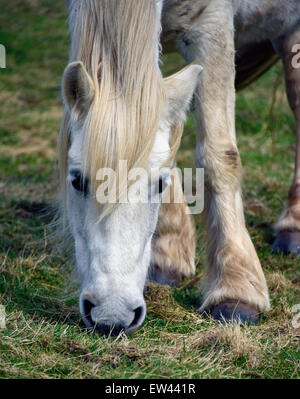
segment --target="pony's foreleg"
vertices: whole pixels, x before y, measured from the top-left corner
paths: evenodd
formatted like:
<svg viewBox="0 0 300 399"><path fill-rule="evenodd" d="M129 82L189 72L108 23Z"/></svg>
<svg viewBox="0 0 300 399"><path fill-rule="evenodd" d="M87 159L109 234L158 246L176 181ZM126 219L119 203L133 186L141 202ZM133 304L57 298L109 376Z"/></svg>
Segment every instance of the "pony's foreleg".
<svg viewBox="0 0 300 399"><path fill-rule="evenodd" d="M279 39L274 42L275 46L283 61L286 78L286 87L288 99L296 119L296 133L297 137L295 170L293 182L289 192L288 202L278 222L275 224L276 238L273 244L273 250L288 253L294 253L300 255L300 70L295 63L295 54L293 51L294 45L300 44L300 27L299 27L287 35Z"/></svg>
<svg viewBox="0 0 300 399"><path fill-rule="evenodd" d="M240 182L241 164L235 137L235 99L234 82L235 78L234 53L233 12L229 1L224 5L224 0L211 0L192 29L183 35L180 46L181 52L190 62L199 57L203 70L196 98L196 115L198 135L197 152L198 166L205 169L205 216L207 235L207 265L203 287L203 303L200 311L209 310L216 319L236 320L257 322L259 312L269 309L268 290L263 272L255 250L245 226Z"/></svg>
<svg viewBox="0 0 300 399"><path fill-rule="evenodd" d="M187 213L187 206L182 189L180 180L175 168L174 170L172 186L166 189L163 198L170 198L170 202L162 203L159 216L158 223L152 242L152 255L151 266L149 276L150 279L163 284L175 285L184 277L194 274L195 270L195 246L196 236L194 222L192 216ZM174 203L174 197L176 197L176 203Z"/></svg>

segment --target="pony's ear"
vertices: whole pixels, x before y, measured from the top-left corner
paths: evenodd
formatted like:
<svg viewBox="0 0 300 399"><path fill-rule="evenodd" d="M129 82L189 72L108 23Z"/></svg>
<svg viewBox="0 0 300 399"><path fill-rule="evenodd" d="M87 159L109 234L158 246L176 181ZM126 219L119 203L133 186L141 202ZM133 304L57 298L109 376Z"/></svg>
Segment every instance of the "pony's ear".
<svg viewBox="0 0 300 399"><path fill-rule="evenodd" d="M164 80L166 89L168 104L167 113L169 119L174 120L174 118L181 121L184 121L198 83L200 74L203 69L202 66L194 64L187 67L181 71L169 77Z"/></svg>
<svg viewBox="0 0 300 399"><path fill-rule="evenodd" d="M74 62L69 64L66 68L63 76L62 87L62 93L64 102L68 107L71 112L77 117L83 113L87 108L92 100L94 96L94 85L92 80L82 62Z"/></svg>

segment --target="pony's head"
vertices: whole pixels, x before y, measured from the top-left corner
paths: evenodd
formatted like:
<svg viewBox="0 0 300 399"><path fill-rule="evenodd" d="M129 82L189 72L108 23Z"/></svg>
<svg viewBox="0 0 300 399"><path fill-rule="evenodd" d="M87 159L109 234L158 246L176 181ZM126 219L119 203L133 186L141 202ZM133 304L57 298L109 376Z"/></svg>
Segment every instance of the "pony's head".
<svg viewBox="0 0 300 399"><path fill-rule="evenodd" d="M103 333L116 335L122 330L129 333L135 330L144 320L146 309L143 293L151 258L151 240L157 224L162 192L170 183L171 168L181 137L183 121L197 84L201 66L191 65L170 78L162 79L156 59L156 15L153 29L148 26L151 15L147 15L148 0L144 0L140 16L135 9L136 27L132 27L133 31L139 30L139 37L142 41L139 45L135 43L134 48L120 46L125 32L120 34L120 27L112 27L108 37L114 39L117 43L108 43L104 39L94 45L101 35L93 35L93 47L96 61L83 56L84 48L81 53L80 60L68 64L63 77L63 97L65 105L65 114L59 138L59 152L61 180L67 222L74 237L77 268L81 282L80 311L87 327ZM137 187L135 183L125 186L123 176L138 168L149 172L155 170L151 179L138 178L138 189L140 201L136 200ZM113 171L113 179L102 181L104 171ZM114 2L114 16L125 2ZM121 15L126 26L127 9L123 9ZM103 3L110 9L111 0ZM155 39L149 41L148 36L151 32ZM146 18L140 29L141 18Z"/></svg>

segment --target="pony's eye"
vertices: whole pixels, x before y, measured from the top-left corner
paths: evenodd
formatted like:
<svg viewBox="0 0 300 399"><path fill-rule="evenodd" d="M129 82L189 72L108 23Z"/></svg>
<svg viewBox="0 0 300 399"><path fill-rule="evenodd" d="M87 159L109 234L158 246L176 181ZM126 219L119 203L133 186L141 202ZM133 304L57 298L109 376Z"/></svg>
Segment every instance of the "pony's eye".
<svg viewBox="0 0 300 399"><path fill-rule="evenodd" d="M71 183L74 189L77 191L82 193L86 196L88 193L88 180L83 178L82 174L78 171L72 171L71 174L72 178Z"/></svg>
<svg viewBox="0 0 300 399"><path fill-rule="evenodd" d="M158 188L158 193L161 194L162 194L162 193L164 190L163 184L163 180L162 177L159 177Z"/></svg>

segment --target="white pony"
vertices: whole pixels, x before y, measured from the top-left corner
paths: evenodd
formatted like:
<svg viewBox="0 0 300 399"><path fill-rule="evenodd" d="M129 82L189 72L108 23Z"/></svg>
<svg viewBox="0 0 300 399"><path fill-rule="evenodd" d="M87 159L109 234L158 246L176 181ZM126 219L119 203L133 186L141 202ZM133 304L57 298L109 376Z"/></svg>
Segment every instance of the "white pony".
<svg viewBox="0 0 300 399"><path fill-rule="evenodd" d="M300 6L298 0L285 0L283 8L280 0L68 0L71 40L70 63L65 71L63 79L63 95L65 110L58 144L60 165L62 195L66 218L74 239L77 266L82 284L80 299L80 310L86 326L104 334L134 331L143 322L146 311L143 293L147 275L160 282L175 284L182 277L194 273L195 230L185 202L160 205L158 200L142 203L120 201L126 190L122 185L122 178L118 176L117 202L104 205L96 201L99 185L97 179L99 171L112 170L119 176L135 168L160 171L150 183L144 181L139 190L152 192L159 199L167 192L180 188L176 174L170 188L170 177L179 145L186 112L194 93L198 135L196 153L198 165L205 169L205 214L207 241L207 266L203 286L203 301L200 311L210 311L214 318L256 323L260 312L268 310L270 306L267 285L258 257L245 226L240 184L241 165L235 137L235 47L248 50L250 44L272 43L284 60L287 49L299 32L299 17ZM298 161L291 201L277 227L277 231L293 243L300 231L299 204L299 165ZM192 65L170 78L163 79L159 67L161 26L164 50L175 48L190 62L200 59L202 66ZM257 67L270 66L274 51L272 46ZM297 98L297 93L291 89L290 99ZM296 76L291 72L289 76L295 82ZM109 184L103 194L111 189ZM126 171L122 165L127 161Z"/></svg>
<svg viewBox="0 0 300 399"><path fill-rule="evenodd" d="M151 259L151 241L156 228L160 205L158 201L150 201L146 204L130 202L101 206L95 202L97 172L104 168L119 169L119 160L127 160L127 169L138 168L162 170L151 183L150 191L158 196L170 184L171 166L179 144L184 118L198 81L202 68L198 65L191 66L175 76L164 80L159 69L159 40L160 28L159 7L152 1L90 0L72 3L70 10L70 22L72 42L71 59L63 78L63 93L65 112L59 139L59 150L60 168L67 220L75 241L77 267L82 283L82 291L80 297L80 311L87 326L105 334L118 334L122 329L129 333L137 328L144 320L146 309L143 292Z"/></svg>

